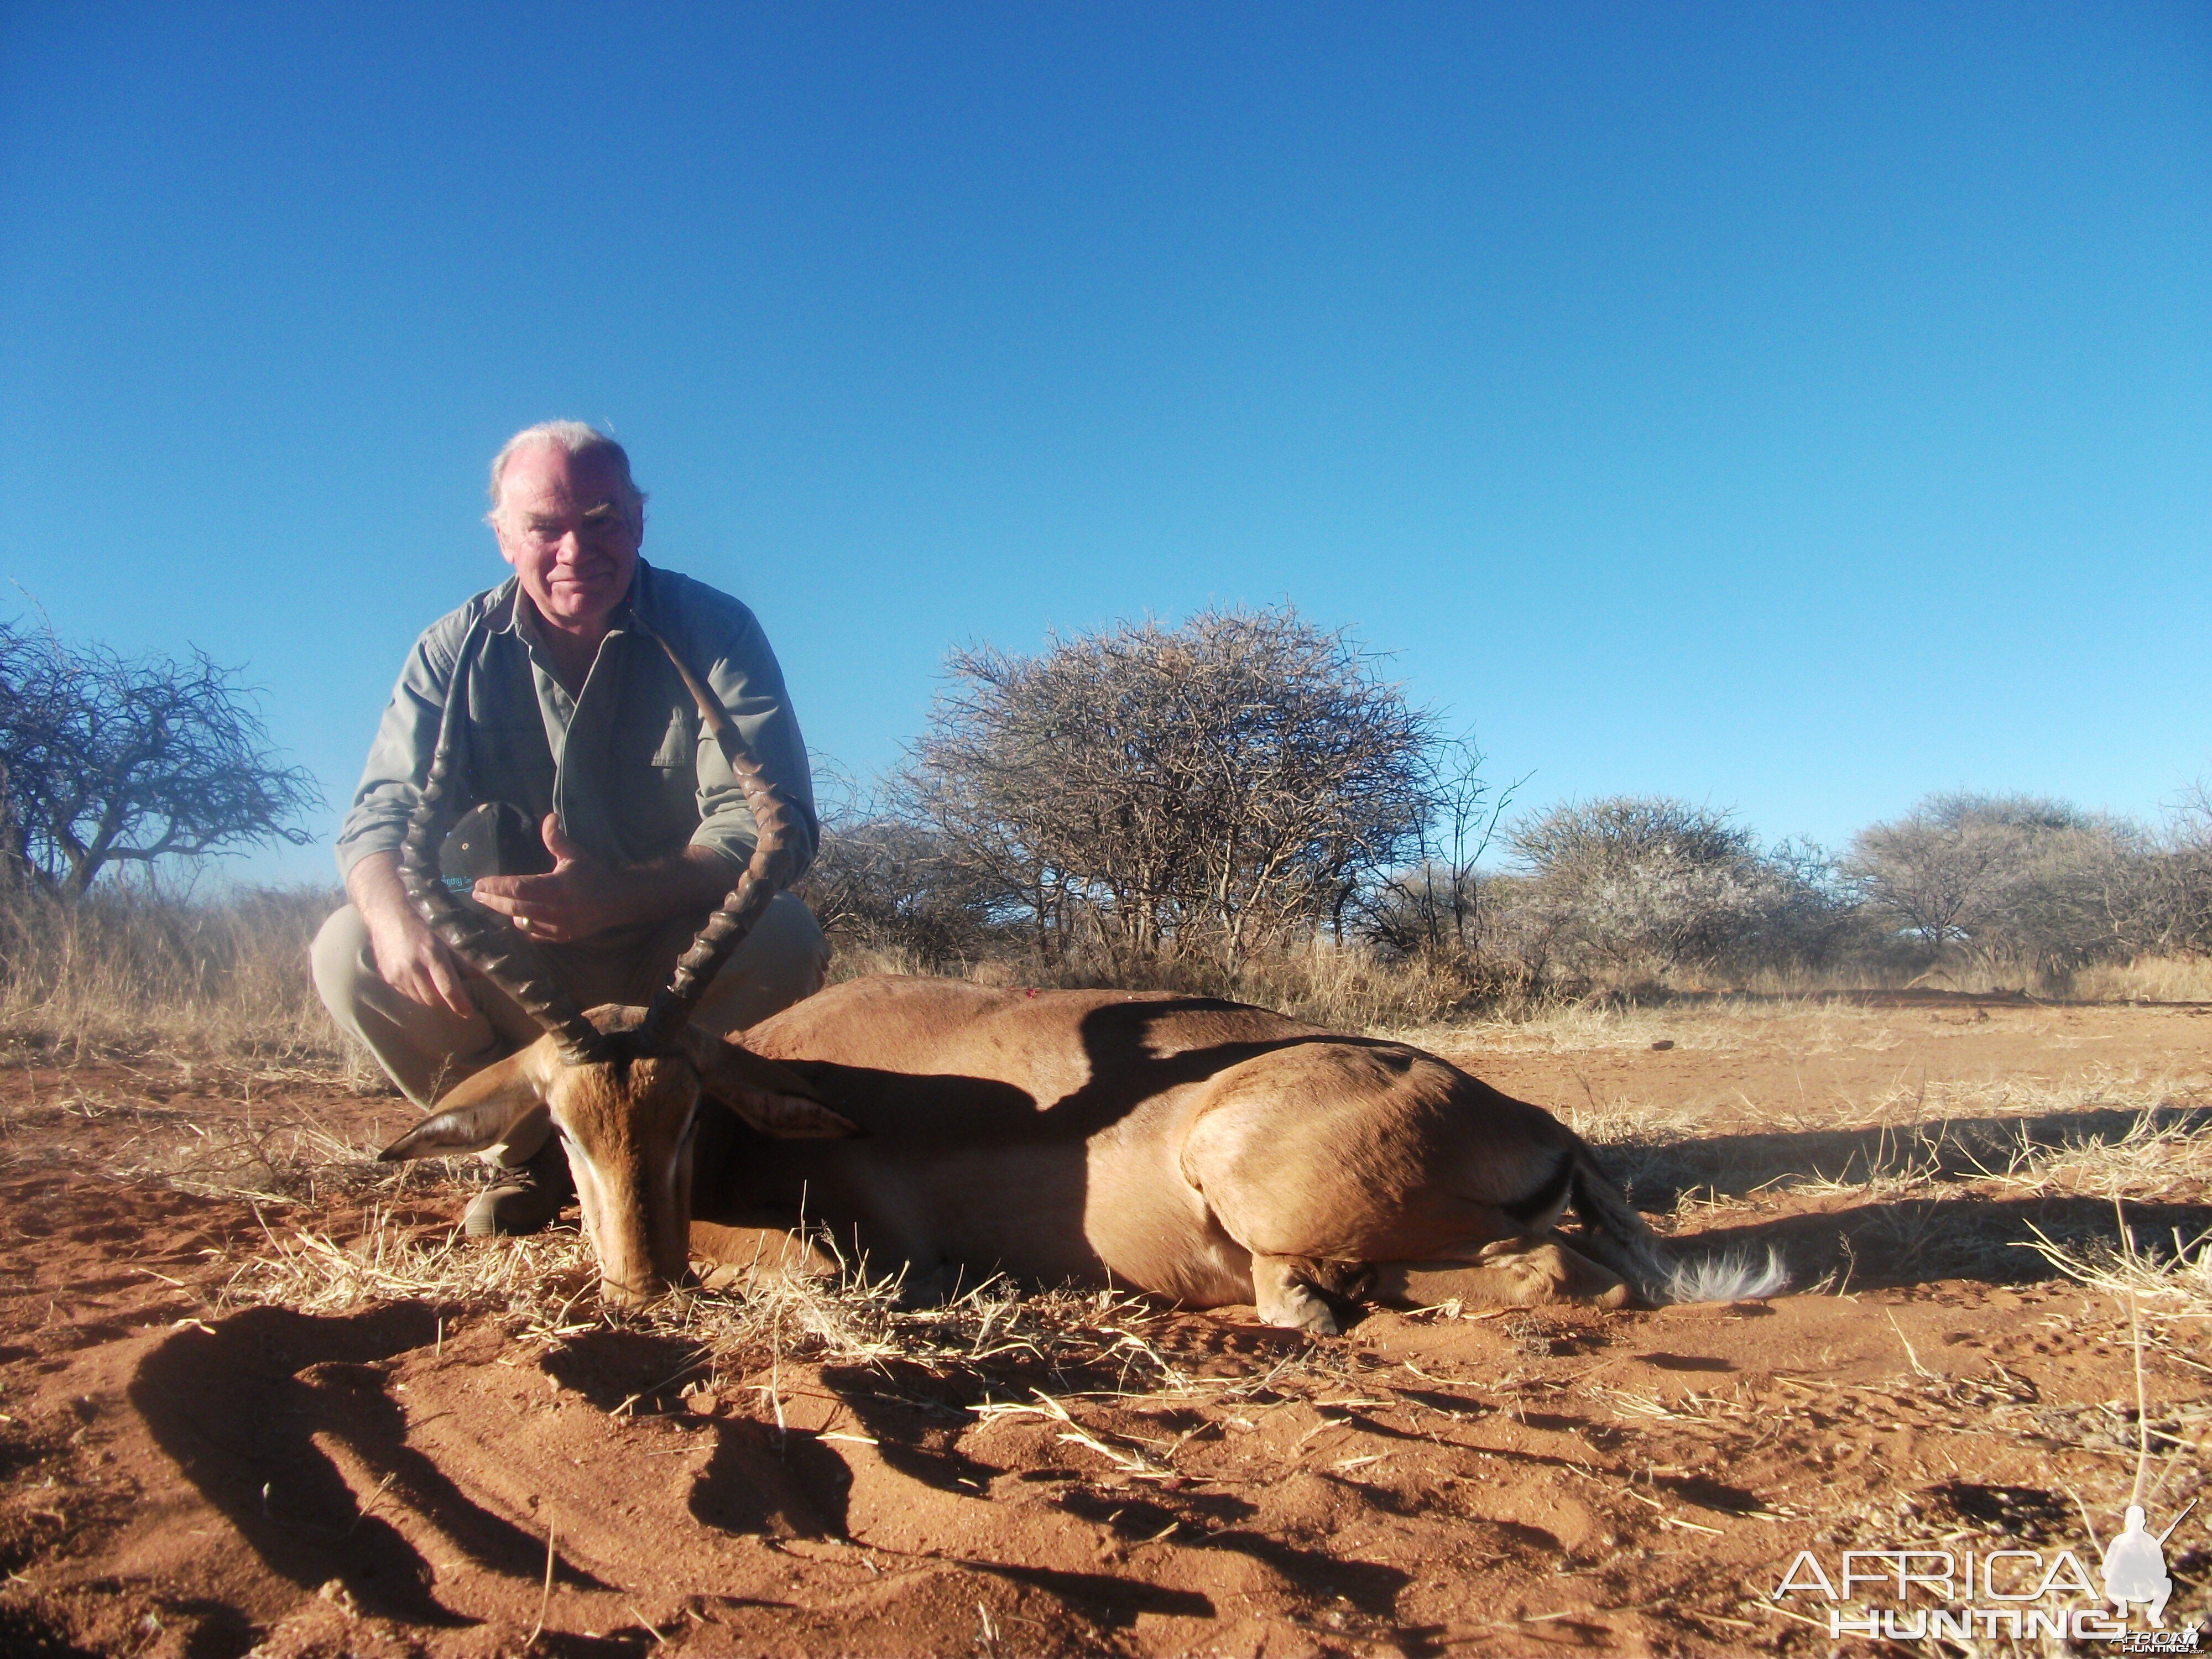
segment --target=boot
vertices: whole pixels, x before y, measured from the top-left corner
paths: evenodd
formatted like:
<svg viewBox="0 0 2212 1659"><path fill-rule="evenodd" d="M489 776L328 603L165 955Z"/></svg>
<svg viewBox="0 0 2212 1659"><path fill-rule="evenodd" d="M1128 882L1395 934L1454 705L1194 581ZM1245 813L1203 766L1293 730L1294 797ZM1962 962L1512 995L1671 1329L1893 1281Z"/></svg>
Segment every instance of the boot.
<svg viewBox="0 0 2212 1659"><path fill-rule="evenodd" d="M494 1183L481 1193L467 1206L463 1219L465 1236L474 1238L537 1233L552 1223L574 1196L574 1185L559 1135L550 1136L544 1146L524 1164L501 1167Z"/></svg>

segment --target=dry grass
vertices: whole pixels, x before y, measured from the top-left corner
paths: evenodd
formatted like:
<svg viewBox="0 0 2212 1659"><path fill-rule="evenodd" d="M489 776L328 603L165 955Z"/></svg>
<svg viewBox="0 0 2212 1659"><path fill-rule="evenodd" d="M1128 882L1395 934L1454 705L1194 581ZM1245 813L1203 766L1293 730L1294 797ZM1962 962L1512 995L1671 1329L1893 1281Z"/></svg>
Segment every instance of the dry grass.
<svg viewBox="0 0 2212 1659"><path fill-rule="evenodd" d="M2125 963L2100 964L2079 970L2073 977L2070 994L2078 1000L2094 1001L2212 1002L2212 957L2184 958L2148 957Z"/></svg>
<svg viewBox="0 0 2212 1659"><path fill-rule="evenodd" d="M307 948L322 921L343 899L333 889L241 889L204 898L179 898L145 888L117 887L72 903L21 888L0 890L0 1044L74 1058L151 1051L339 1060L341 1042L314 994L307 969Z"/></svg>
<svg viewBox="0 0 2212 1659"><path fill-rule="evenodd" d="M428 1184L429 1178L416 1166L379 1164L374 1152L356 1146L319 1126L290 1121L270 1123L218 1118L204 1125L194 1120L197 1115L165 1107L118 1107L149 1130L145 1152L113 1171L123 1179L156 1181L200 1196L242 1199L264 1205L315 1206L327 1200L374 1193L389 1199ZM88 1103L64 1108L88 1115L98 1107ZM165 1138L158 1133L166 1127L179 1132Z"/></svg>
<svg viewBox="0 0 2212 1659"><path fill-rule="evenodd" d="M268 1248L241 1262L220 1297L222 1306L273 1304L318 1314L343 1314L380 1302L420 1299L442 1307L522 1315L537 1323L557 1326L598 1279L589 1243L579 1231L558 1231L483 1245L464 1239L457 1224L442 1228L407 1219L390 1203L373 1203L365 1212L358 1237L343 1242L329 1230L257 1208Z"/></svg>
<svg viewBox="0 0 2212 1659"><path fill-rule="evenodd" d="M1068 1404L1089 1398L1290 1396L1340 1384L1341 1356L1301 1345L1273 1364L1231 1378L1194 1376L1177 1352L1176 1316L1141 1298L1114 1291L1024 1291L996 1278L937 1306L908 1306L900 1283L853 1263L832 1276L756 1273L740 1291L690 1288L668 1294L641 1311L619 1312L599 1303L595 1259L585 1237L565 1228L518 1240L468 1241L455 1226L422 1225L396 1205L374 1203L363 1213L358 1234L344 1238L308 1219L262 1215L265 1247L240 1262L216 1299L219 1309L268 1304L318 1314L341 1314L386 1301L421 1301L453 1316L498 1316L516 1339L554 1345L601 1328L640 1332L689 1343L695 1358L681 1375L708 1390L796 1365L858 1366L890 1376L950 1383L985 1413L1033 1410L1069 1424ZM1142 1455L1097 1444L1092 1448L1118 1459Z"/></svg>
<svg viewBox="0 0 2212 1659"><path fill-rule="evenodd" d="M2031 1247L2057 1273L2124 1303L2132 1297L2144 1320L2201 1322L2212 1318L2212 1232L2186 1239L2174 1233L2170 1249L2136 1247L2130 1231L2122 1230L2118 1244L2102 1241L2069 1247L2039 1233Z"/></svg>
<svg viewBox="0 0 2212 1659"><path fill-rule="evenodd" d="M1168 958L1132 973L1085 958L1050 963L1014 956L995 956L969 962L932 962L902 945L838 940L831 970L833 982L876 973L952 974L984 985L1160 990L1225 997L1273 1008L1294 1018L1331 1029L1369 1031L1425 1026L1474 1005L1467 980L1431 964L1389 960L1362 946L1317 940L1304 949L1254 959L1233 977L1205 958Z"/></svg>
<svg viewBox="0 0 2212 1659"><path fill-rule="evenodd" d="M1466 980L1429 963L1387 961L1363 948L1317 943L1305 952L1255 963L1234 990L1240 996L1323 1028L1367 1032L1431 1024L1469 1006L1473 999Z"/></svg>
<svg viewBox="0 0 2212 1659"><path fill-rule="evenodd" d="M22 888L0 892L0 1046L77 1056L168 1053L337 1060L365 1079L364 1057L350 1053L313 996L306 956L317 927L343 897L336 889L230 889L200 896L125 884L71 905ZM935 964L899 947L840 941L831 976L952 971L987 984L1137 985L1240 998L1328 1028L1390 1034L1436 1046L1490 1045L1559 1052L1643 1047L1665 1037L1688 1049L1754 1046L1783 1024L1816 1014L1808 1052L1865 1039L1873 1012L1833 998L1845 985L1803 977L1749 987L1749 994L1643 986L1540 994L1524 986L1473 987L1462 974L1430 964L1390 961L1362 946L1317 941L1302 950L1257 959L1232 981L1204 961L1170 962L1132 981L1083 962L1051 968L1003 957ZM2081 1000L2212 1001L2212 962L2162 958L2082 970L2070 989ZM1963 988L2005 988L2014 983L2002 973Z"/></svg>

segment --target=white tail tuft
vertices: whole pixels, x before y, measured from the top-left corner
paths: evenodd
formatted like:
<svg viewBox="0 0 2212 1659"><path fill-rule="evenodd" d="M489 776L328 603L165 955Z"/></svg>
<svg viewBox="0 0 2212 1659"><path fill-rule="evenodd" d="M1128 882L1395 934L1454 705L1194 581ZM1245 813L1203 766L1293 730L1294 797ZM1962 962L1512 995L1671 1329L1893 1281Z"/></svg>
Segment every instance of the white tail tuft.
<svg viewBox="0 0 2212 1659"><path fill-rule="evenodd" d="M1789 1285L1789 1275L1780 1252L1769 1246L1763 1263L1747 1249L1685 1263L1674 1261L1621 1190L1604 1173L1588 1147L1577 1143L1571 1199L1586 1230L1582 1243L1594 1257L1625 1278L1650 1304L1704 1303L1758 1299L1778 1294Z"/></svg>
<svg viewBox="0 0 2212 1659"><path fill-rule="evenodd" d="M1668 1300L1683 1303L1710 1303L1759 1299L1780 1293L1790 1282L1781 1253L1770 1246L1762 1263L1752 1251L1738 1251L1671 1265L1666 1288Z"/></svg>

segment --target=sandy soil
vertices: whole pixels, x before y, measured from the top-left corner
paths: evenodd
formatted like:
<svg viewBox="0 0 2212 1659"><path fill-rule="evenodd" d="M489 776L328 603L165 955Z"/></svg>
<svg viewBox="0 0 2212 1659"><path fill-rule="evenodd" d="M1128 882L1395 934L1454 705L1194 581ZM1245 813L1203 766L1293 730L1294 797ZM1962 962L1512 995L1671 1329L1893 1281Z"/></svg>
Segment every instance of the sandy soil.
<svg viewBox="0 0 2212 1659"><path fill-rule="evenodd" d="M1794 1555L1923 1542L2090 1550L2076 1499L2106 1537L2135 1472L2132 1352L2124 1312L2021 1248L2031 1225L2081 1249L2114 1235L2114 1183L2140 1241L2191 1240L2212 1224L2199 1119L2212 1024L2183 1008L2043 1008L1960 1000L1903 1007L1717 1006L1422 1035L1429 1045L1593 1133L1678 1243L1779 1243L1807 1290L1766 1303L1632 1312L1374 1313L1342 1338L1315 1343L1256 1325L1249 1309L1194 1316L1118 1299L915 1316L865 1356L794 1323L747 1347L599 1315L579 1272L506 1297L483 1291L518 1245L457 1246L477 1290L414 1295L371 1272L398 1241L442 1245L468 1176L433 1164L393 1174L363 1161L411 1115L316 1075L157 1061L59 1069L18 1064L0 1096L0 1653L488 1655L541 1652L755 1655L1829 1653L1824 1602L1770 1597ZM2212 1403L2199 1320L2149 1319L2146 1384L2157 1442L2154 1525L2196 1495ZM2177 1619L2205 1616L2202 1510L2168 1544ZM337 1301L297 1267L325 1247L355 1264ZM2084 1136L2122 1137L2154 1106L2163 1112L2124 1156L2064 1151Z"/></svg>

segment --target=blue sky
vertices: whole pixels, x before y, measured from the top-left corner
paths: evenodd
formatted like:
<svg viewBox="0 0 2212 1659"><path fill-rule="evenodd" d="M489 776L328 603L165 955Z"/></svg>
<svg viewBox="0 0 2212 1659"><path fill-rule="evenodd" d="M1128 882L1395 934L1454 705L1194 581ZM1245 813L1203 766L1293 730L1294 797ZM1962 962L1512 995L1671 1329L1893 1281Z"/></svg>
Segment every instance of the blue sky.
<svg viewBox="0 0 2212 1659"><path fill-rule="evenodd" d="M322 777L336 820L402 654L423 623L506 574L480 516L483 465L509 430L556 415L611 424L653 495L647 556L744 596L778 647L812 747L866 775L920 729L945 649L973 639L1034 649L1049 628L1281 599L1386 652L1411 695L1477 728L1499 779L1532 772L1526 799L1664 791L1833 842L1939 787L2035 790L2142 814L2212 763L2206 634L2212 562L2212 9L2203 5L286 6L23 4L0 9L0 566L66 635L245 663L280 743ZM254 872L322 878L322 850L255 863Z"/></svg>

